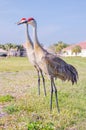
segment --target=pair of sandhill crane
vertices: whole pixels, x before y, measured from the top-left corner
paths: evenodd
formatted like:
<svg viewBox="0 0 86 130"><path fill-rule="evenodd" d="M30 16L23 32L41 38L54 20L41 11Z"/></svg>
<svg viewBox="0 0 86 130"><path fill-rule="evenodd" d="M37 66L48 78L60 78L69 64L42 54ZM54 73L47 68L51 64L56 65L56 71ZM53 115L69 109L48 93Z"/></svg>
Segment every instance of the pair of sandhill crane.
<svg viewBox="0 0 86 130"><path fill-rule="evenodd" d="M78 73L76 69L72 65L68 64L63 60L55 55L54 55L50 53L42 47L38 39L37 34L37 24L35 19L33 18L25 19L27 18L22 18L18 23L18 25L22 24L26 24L26 36L27 34L26 47L27 55L29 59L34 66L37 70L38 74L38 85L39 95L40 93L40 77L39 73L40 74L42 75L44 90L45 96L46 94L45 84L45 80L43 74L43 73L47 74L50 79L51 83L51 89L50 106L50 110L52 110L52 104L53 92L55 92L56 104L58 111L59 113L60 111L58 101L57 90L54 80L56 78L58 78L62 80L62 81L66 81L67 80L72 82L72 84L77 83L78 75ZM30 24L33 28L34 39L34 43L33 44L30 38L28 30L28 24Z"/></svg>

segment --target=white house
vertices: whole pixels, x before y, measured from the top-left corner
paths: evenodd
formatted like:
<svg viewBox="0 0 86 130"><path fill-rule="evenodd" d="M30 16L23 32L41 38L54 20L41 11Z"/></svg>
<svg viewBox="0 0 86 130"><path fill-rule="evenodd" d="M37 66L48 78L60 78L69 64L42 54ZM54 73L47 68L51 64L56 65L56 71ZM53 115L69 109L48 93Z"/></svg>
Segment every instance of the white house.
<svg viewBox="0 0 86 130"><path fill-rule="evenodd" d="M7 53L7 51L1 48L0 49L0 53Z"/></svg>
<svg viewBox="0 0 86 130"><path fill-rule="evenodd" d="M7 55L7 51L1 48L0 49L0 56L2 56Z"/></svg>
<svg viewBox="0 0 86 130"><path fill-rule="evenodd" d="M72 49L77 45L81 47L81 52L77 54L77 56L86 57L86 40L85 42L81 42L77 44L74 44L65 48L62 50L64 53L63 55L66 56L76 56L75 53L72 53Z"/></svg>
<svg viewBox="0 0 86 130"><path fill-rule="evenodd" d="M8 51L8 56L17 56L17 50L12 48Z"/></svg>

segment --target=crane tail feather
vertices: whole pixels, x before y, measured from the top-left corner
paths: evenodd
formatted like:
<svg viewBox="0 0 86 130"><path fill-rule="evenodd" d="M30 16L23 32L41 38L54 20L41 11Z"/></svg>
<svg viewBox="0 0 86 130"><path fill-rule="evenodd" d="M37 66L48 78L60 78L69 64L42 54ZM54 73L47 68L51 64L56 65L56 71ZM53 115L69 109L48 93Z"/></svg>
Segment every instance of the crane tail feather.
<svg viewBox="0 0 86 130"><path fill-rule="evenodd" d="M78 73L75 67L69 64L67 65L67 69L68 73L67 71L68 80L71 80L73 86L74 83L77 83L78 77ZM70 73L70 74L69 75L69 73Z"/></svg>

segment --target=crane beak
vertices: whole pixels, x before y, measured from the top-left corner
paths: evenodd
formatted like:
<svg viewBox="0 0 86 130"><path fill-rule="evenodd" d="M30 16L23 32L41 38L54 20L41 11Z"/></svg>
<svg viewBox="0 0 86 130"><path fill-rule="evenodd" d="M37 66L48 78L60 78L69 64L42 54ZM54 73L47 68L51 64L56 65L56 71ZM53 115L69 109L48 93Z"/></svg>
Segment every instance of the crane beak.
<svg viewBox="0 0 86 130"><path fill-rule="evenodd" d="M21 22L17 22L17 25L23 24L28 22L27 21L26 19L25 21Z"/></svg>
<svg viewBox="0 0 86 130"><path fill-rule="evenodd" d="M17 21L17 25L20 25L22 23L18 22Z"/></svg>

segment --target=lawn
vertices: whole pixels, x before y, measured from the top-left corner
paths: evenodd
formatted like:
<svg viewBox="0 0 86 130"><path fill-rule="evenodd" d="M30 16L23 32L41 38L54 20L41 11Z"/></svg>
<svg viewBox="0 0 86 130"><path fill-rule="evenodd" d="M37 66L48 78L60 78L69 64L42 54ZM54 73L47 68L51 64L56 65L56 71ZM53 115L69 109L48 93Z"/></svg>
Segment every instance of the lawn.
<svg viewBox="0 0 86 130"><path fill-rule="evenodd" d="M56 80L56 84L58 91L59 104L60 108L60 113L57 111L55 103L55 97L53 97L53 109L51 113L49 108L50 94L50 84L49 80L45 75L46 82L47 96L45 97L44 95L42 81L41 84L41 92L40 96L38 95L37 86L37 75L36 70L32 67L27 58L23 57L11 57L9 58L0 58L0 130L86 130L86 58L74 57L72 57L64 58L64 60L73 65L77 68L79 75L79 79L77 84L73 85L69 82L62 82L62 81L58 79Z"/></svg>

